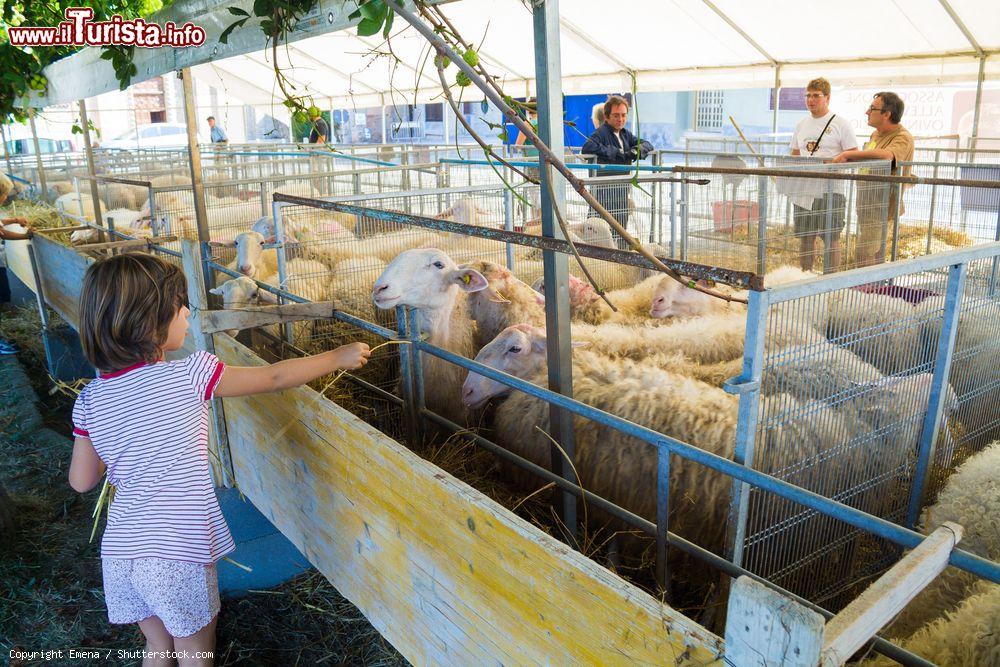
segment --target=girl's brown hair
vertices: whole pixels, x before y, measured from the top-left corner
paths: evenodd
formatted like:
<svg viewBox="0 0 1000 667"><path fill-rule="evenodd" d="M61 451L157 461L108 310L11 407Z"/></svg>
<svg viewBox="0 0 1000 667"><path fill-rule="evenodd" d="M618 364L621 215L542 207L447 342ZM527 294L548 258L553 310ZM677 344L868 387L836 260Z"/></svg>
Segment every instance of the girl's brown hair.
<svg viewBox="0 0 1000 667"><path fill-rule="evenodd" d="M80 336L84 354L93 366L104 372L116 371L141 362L152 363L160 359L170 325L181 306L187 304L187 289L185 277L180 268L152 255L137 253L127 253L97 261L85 272L80 299Z"/></svg>

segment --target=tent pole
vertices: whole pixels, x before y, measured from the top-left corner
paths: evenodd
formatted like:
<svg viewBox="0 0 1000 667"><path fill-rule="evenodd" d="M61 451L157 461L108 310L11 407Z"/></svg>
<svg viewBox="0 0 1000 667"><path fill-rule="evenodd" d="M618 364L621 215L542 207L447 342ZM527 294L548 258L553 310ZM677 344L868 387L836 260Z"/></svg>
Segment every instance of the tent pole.
<svg viewBox="0 0 1000 667"><path fill-rule="evenodd" d="M981 111L982 94L985 74L986 56L984 53L980 58L975 99L973 122L972 126L970 147L974 152L978 139L979 127Z"/></svg>

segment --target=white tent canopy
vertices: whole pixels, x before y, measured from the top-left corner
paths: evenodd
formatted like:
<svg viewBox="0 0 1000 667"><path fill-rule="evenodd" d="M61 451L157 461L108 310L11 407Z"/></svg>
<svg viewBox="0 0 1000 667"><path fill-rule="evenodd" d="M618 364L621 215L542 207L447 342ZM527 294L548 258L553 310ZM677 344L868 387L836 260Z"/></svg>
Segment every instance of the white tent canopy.
<svg viewBox="0 0 1000 667"><path fill-rule="evenodd" d="M603 0L563 0L560 7L562 86L567 94L630 90L634 82L641 92L758 87L800 85L820 74L842 85L892 86L975 81L1000 69L1000 3L995 0L897 0L875 4L867 0L625 0L613 4ZM278 62L300 92L331 104L358 107L439 99L440 89L426 42L400 19L395 20L390 52L381 36L360 38L352 27L344 31L352 5L338 0L322 0L314 20L293 35L294 43L278 48ZM254 22L233 34L228 45L218 45L217 36L233 19L229 4L250 6L250 0L209 3L190 0L179 3L150 20L194 21L208 31L206 46L167 53L139 53L140 80L186 66L195 66L195 77L219 81L247 103L270 103L281 98L274 85L272 53ZM522 0L461 0L448 3L445 11L467 40L481 45L480 55L513 96L534 93L534 57L531 14ZM108 62L99 60L92 48L49 66L50 91L42 106L102 93L115 86Z"/></svg>

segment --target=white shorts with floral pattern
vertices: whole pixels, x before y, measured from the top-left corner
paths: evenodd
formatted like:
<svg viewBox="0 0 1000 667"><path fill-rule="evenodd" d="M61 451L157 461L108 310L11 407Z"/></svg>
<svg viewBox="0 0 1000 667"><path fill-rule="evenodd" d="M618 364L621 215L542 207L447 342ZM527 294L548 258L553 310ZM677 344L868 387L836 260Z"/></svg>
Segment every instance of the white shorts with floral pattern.
<svg viewBox="0 0 1000 667"><path fill-rule="evenodd" d="M109 619L112 624L126 624L135 623L155 615L161 620L169 633L175 637L187 637L197 632L211 622L220 609L220 603L216 565L148 557L135 559L102 558L104 589Z"/></svg>

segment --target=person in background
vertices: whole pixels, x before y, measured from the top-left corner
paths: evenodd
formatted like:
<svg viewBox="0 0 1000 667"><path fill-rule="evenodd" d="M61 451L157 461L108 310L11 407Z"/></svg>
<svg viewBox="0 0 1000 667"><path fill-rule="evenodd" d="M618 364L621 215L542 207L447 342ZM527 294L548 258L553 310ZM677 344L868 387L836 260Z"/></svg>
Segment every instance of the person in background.
<svg viewBox="0 0 1000 667"><path fill-rule="evenodd" d="M891 160L891 175L910 175L910 167L900 168L899 163L912 161L914 153L914 138L900 123L904 110L904 102L897 94L890 92L879 92L874 97L867 111L867 124L875 130L863 149L845 151L834 157L833 162L838 163L863 160ZM887 225L905 210L899 194L901 189L893 185L888 186L889 196L885 197L885 184L858 182L857 193L858 228L857 255L858 267L884 262L887 236Z"/></svg>
<svg viewBox="0 0 1000 667"><path fill-rule="evenodd" d="M222 127L218 125L214 116L210 116L206 119L210 128L210 139L212 143L228 143L228 136Z"/></svg>
<svg viewBox="0 0 1000 667"><path fill-rule="evenodd" d="M328 123L322 117L317 109L311 109L309 119L312 126L309 137L309 143L315 144L318 143L327 143L330 136L330 131Z"/></svg>
<svg viewBox="0 0 1000 667"><path fill-rule="evenodd" d="M829 181L802 178L797 192L792 195L793 205L794 230L801 243L800 266L805 271L811 271L816 257L816 239L819 235L830 251L831 266L823 268L828 272L838 270L841 262L841 236L846 220L846 200L843 181ZM791 155L827 159L858 147L854 132L848 120L831 112L829 107L831 90L830 83L824 78L816 78L807 84L805 95L807 109L811 112L797 124L791 140Z"/></svg>
<svg viewBox="0 0 1000 667"><path fill-rule="evenodd" d="M628 117L629 105L626 99L617 95L610 95L604 106L604 123L593 132L582 147L581 153L595 155L598 164L608 164L627 165L647 157L654 148L648 141L639 141L625 126ZM613 215L623 227L627 227L629 217L628 194L629 184L624 183L611 185L593 186L591 191L598 202ZM627 174L627 170L600 170L596 176L620 177ZM628 245L616 231L612 231L619 248L626 249Z"/></svg>
<svg viewBox="0 0 1000 667"><path fill-rule="evenodd" d="M26 219L19 217L0 219L0 243L10 240L27 240L33 236L33 232L30 228ZM14 190L12 182L6 175L0 173L0 206L6 204ZM2 265L0 269L0 303L4 303L10 300L9 286L7 277L6 266ZM11 355L19 352L19 348L12 342L0 337L0 355ZM7 225L20 225L27 230L22 232L7 228Z"/></svg>

